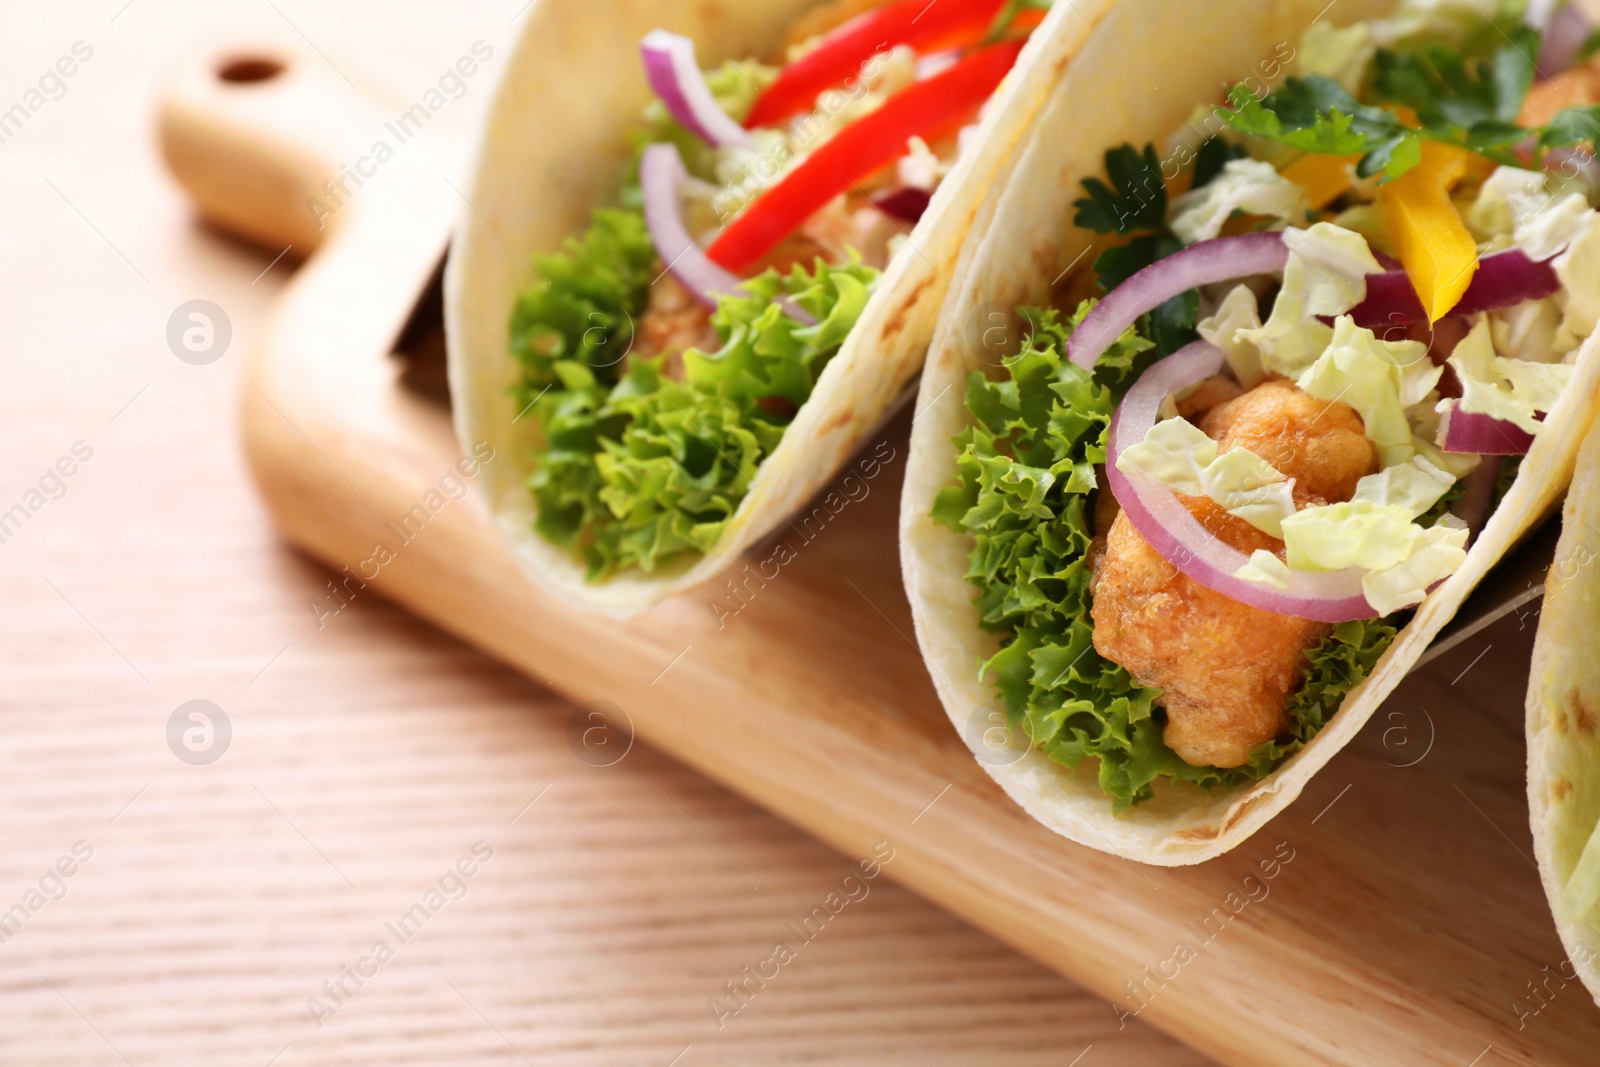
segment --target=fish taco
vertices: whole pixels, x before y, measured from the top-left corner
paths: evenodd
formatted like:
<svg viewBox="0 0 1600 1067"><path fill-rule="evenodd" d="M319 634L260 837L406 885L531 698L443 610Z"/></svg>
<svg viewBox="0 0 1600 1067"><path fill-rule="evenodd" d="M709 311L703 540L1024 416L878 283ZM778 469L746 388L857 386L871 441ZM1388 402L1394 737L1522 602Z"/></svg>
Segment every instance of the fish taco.
<svg viewBox="0 0 1600 1067"><path fill-rule="evenodd" d="M488 118L445 281L455 422L464 448L487 440L501 458L480 479L494 514L527 572L549 591L578 606L624 616L709 579L818 492L903 399L922 363L948 277L974 209L1026 127L1059 56L1092 30L1095 10L1057 13L1050 54L1029 42L1051 18L1047 4L1016 0L634 3L597 6L546 0L535 5Z"/></svg>
<svg viewBox="0 0 1600 1067"><path fill-rule="evenodd" d="M1590 32L1578 12L1437 0L1390 5L1210 2L1180 6L1124 0L1076 55L963 254L923 377L902 512L902 561L922 647L949 715L992 776L1038 820L1082 844L1160 865L1199 862L1232 848L1284 807L1370 716L1490 566L1558 501L1597 399L1593 332L1600 310L1600 176L1590 147L1600 126L1600 68L1584 53Z"/></svg>

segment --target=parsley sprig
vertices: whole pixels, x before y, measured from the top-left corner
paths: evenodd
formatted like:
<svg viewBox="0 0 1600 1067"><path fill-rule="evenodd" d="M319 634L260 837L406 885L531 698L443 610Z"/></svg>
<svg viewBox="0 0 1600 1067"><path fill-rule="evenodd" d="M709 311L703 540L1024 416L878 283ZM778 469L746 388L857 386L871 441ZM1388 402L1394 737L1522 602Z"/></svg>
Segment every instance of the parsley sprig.
<svg viewBox="0 0 1600 1067"><path fill-rule="evenodd" d="M1304 152L1362 156L1356 172L1364 177L1380 173L1395 179L1419 163L1421 141L1428 140L1460 147L1504 165L1527 166L1514 149L1532 136L1539 151L1593 141L1600 130L1600 105L1567 107L1541 128L1522 127L1516 121L1535 73L1534 58L1539 52L1539 33L1528 27L1519 27L1491 54L1471 58L1438 43L1413 52L1379 51L1375 56L1370 91L1379 101L1411 110L1420 126L1409 125L1393 110L1359 101L1334 80L1318 75L1288 78L1283 86L1261 99L1241 84L1230 90L1226 121L1239 132L1275 141Z"/></svg>
<svg viewBox="0 0 1600 1067"><path fill-rule="evenodd" d="M1129 239L1101 252L1094 264L1100 288L1108 293L1140 269L1183 248L1182 242L1167 229L1168 199L1160 161L1152 145L1146 144L1142 151L1127 143L1104 153L1106 181L1093 177L1082 180L1085 196L1075 201L1075 223L1101 234L1116 234ZM1198 316L1198 293L1190 291L1171 298L1141 318L1141 332L1154 343L1158 354L1165 356L1196 338L1195 323ZM1201 187L1216 177L1228 160L1243 156L1243 149L1213 137L1203 143L1194 157L1191 188Z"/></svg>

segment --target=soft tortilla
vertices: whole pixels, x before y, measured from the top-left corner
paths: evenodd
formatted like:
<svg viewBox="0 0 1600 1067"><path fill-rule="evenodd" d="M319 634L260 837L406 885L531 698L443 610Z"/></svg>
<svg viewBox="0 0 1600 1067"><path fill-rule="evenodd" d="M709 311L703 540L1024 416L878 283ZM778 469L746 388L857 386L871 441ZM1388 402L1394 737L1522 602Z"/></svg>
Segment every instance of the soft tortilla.
<svg viewBox="0 0 1600 1067"><path fill-rule="evenodd" d="M487 114L445 277L445 313L455 425L463 453L486 441L496 454L478 479L492 512L525 571L544 588L574 606L624 617L712 578L822 489L892 410L920 369L955 260L975 211L1032 123L1050 82L1112 0L1057 6L1025 50L975 143L941 187L903 252L888 269L858 324L771 456L764 463L714 551L666 574L625 573L598 584L586 582L583 565L533 532L534 508L526 483L536 429L519 415L509 390L518 370L508 350L508 320L517 295L533 276L531 258L583 230L593 209L613 201L642 107L650 97L637 52L639 39L658 26L689 35L701 46L702 60L771 54L794 20L817 3L813 0L628 0L602 5L567 0L538 0L528 17Z"/></svg>
<svg viewBox="0 0 1600 1067"><path fill-rule="evenodd" d="M1175 5L1156 0L1124 0L1113 9L1055 85L1034 133L975 228L983 235L963 251L923 376L907 471L901 518L903 571L922 649L950 718L989 772L1018 804L1052 830L1089 847L1154 864L1183 865L1211 859L1238 845L1297 797L1307 780L1352 738L1491 566L1554 504L1570 477L1579 436L1600 403L1594 338L1584 344L1575 376L1523 464L1521 474L1456 574L1432 593L1376 667L1317 738L1269 777L1249 787L1213 795L1189 785L1158 789L1156 798L1116 817L1097 783L1093 759L1072 773L1034 749L996 753L984 728L998 695L977 677L979 664L999 648L999 638L980 629L965 575L972 541L929 518L935 494L955 481L954 435L966 426L964 377L983 363L973 337L998 309L1047 302L1052 281L1090 246L1090 234L1072 227L1073 201L1081 179L1101 174L1103 151L1126 142L1164 144L1200 101L1217 99L1219 86L1240 81L1280 47L1293 47L1326 0L1284 0L1271 4L1234 0ZM1340 6L1341 20L1382 14L1381 5Z"/></svg>
<svg viewBox="0 0 1600 1067"><path fill-rule="evenodd" d="M1542 879L1564 945L1570 966L1600 1002L1600 909L1566 892L1600 818L1600 558L1600 429L1589 430L1563 514L1563 530L1549 575L1533 656L1527 700L1528 793L1534 849ZM1595 885L1595 872L1589 870L1578 884Z"/></svg>

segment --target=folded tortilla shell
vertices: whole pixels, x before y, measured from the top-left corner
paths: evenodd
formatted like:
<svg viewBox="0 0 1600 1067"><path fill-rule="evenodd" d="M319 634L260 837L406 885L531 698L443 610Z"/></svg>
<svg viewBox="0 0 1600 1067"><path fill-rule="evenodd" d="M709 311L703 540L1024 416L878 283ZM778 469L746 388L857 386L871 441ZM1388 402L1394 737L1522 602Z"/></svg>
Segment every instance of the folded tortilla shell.
<svg viewBox="0 0 1600 1067"><path fill-rule="evenodd" d="M1116 817L1097 783L1094 759L1072 772L1032 748L1002 760L983 750L985 731L971 728L998 707L998 693L978 676L979 665L1000 648L998 636L981 630L965 575L972 539L935 523L929 515L937 492L955 482L957 451L950 439L969 423L963 401L968 371L998 372L974 340L998 309L1049 302L1052 283L1089 251L1093 235L1072 226L1073 203L1083 178L1102 175L1104 151L1124 143L1165 145L1200 103L1221 100L1223 86L1271 76L1264 65L1291 54L1308 24L1326 8L1325 0L1214 0L1176 5L1157 0L1121 0L1075 54L996 196L988 202L974 230L981 235L962 254L925 368L911 443L901 516L903 570L921 647L949 716L987 770L1015 801L1046 826L1083 845L1151 864L1182 865L1211 859L1237 846L1296 798L1310 777L1353 737L1491 566L1555 503L1570 477L1579 436L1600 403L1594 337L1581 346L1576 373L1521 467L1521 475L1487 524L1461 568L1429 596L1371 673L1312 742L1263 781L1227 793L1209 794L1195 786L1158 784L1156 797ZM1336 8L1340 22L1383 14L1385 6L1349 3Z"/></svg>
<svg viewBox="0 0 1600 1067"><path fill-rule="evenodd" d="M445 312L454 421L464 455L487 443L495 453L478 480L494 517L527 574L553 595L580 608L626 617L714 577L826 486L900 402L923 361L956 256L978 206L1014 151L1066 56L1092 29L1091 18L1111 0L1057 6L1002 86L983 129L940 188L903 250L886 271L853 332L819 378L816 389L760 470L713 552L677 568L649 575L633 570L590 584L579 561L534 533L535 508L526 484L538 429L519 416L510 388L519 370L508 349L509 318L518 294L533 277L532 256L558 249L566 238L583 232L594 209L614 202L649 93L638 54L639 40L658 26L695 39L704 63L723 57L771 56L795 19L820 5L804 0L623 0L602 4L565 0L535 0L487 113L472 165L445 278Z"/></svg>
<svg viewBox="0 0 1600 1067"><path fill-rule="evenodd" d="M1549 576L1533 655L1527 699L1528 793L1534 849L1542 879L1569 961L1561 967L1565 978L1574 970L1600 1002L1600 910L1592 894L1600 888L1600 845L1587 852L1600 821L1600 557L1600 429L1589 430L1562 516L1563 528Z"/></svg>

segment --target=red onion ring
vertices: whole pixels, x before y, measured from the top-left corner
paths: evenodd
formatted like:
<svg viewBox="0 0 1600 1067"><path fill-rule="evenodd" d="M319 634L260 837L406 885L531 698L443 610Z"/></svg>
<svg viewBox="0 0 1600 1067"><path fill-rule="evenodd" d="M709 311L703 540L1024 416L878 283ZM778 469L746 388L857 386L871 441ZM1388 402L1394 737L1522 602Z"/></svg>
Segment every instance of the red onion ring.
<svg viewBox="0 0 1600 1067"><path fill-rule="evenodd" d="M1338 622L1377 617L1360 588L1364 572L1358 568L1322 573L1291 571L1287 590L1278 590L1235 576L1251 559L1208 532L1171 490L1140 477L1130 477L1116 468L1117 459L1125 448L1142 440L1158 418L1161 405L1168 395L1217 373L1225 362L1220 348L1197 340L1155 364L1128 390L1114 415L1109 434L1106 471L1110 489L1135 528L1154 549L1182 573L1202 585L1245 604L1282 615L1326 622Z"/></svg>
<svg viewBox="0 0 1600 1067"><path fill-rule="evenodd" d="M711 260L690 235L683 221L680 205L680 188L688 173L676 146L669 143L656 143L645 147L640 160L640 181L646 225L657 253L668 271L706 306L716 308L715 293L731 294L743 288L743 280ZM816 319L786 295L776 300L788 316L808 326L815 324Z"/></svg>
<svg viewBox="0 0 1600 1067"><path fill-rule="evenodd" d="M714 292L732 293L740 287L741 279L708 258L689 233L683 221L680 204L680 188L688 173L676 146L659 142L645 148L640 158L640 181L645 221L657 254L674 277L708 306L715 307Z"/></svg>
<svg viewBox="0 0 1600 1067"><path fill-rule="evenodd" d="M1448 453L1468 453L1497 456L1526 454L1535 437L1513 423L1480 413L1471 413L1460 410L1458 404L1452 404L1441 415L1438 440L1441 448Z"/></svg>
<svg viewBox="0 0 1600 1067"><path fill-rule="evenodd" d="M1142 315L1170 299L1197 287L1252 275L1282 272L1289 253L1279 232L1264 232L1210 239L1193 244L1134 273L1092 308L1068 339L1066 349L1069 360L1083 370L1093 369L1099 357Z"/></svg>
<svg viewBox="0 0 1600 1067"><path fill-rule="evenodd" d="M754 142L749 132L722 109L708 86L694 53L693 43L686 37L657 28L648 34L640 42L640 50L647 79L655 93L675 120L707 144L718 147L726 145L751 146Z"/></svg>

